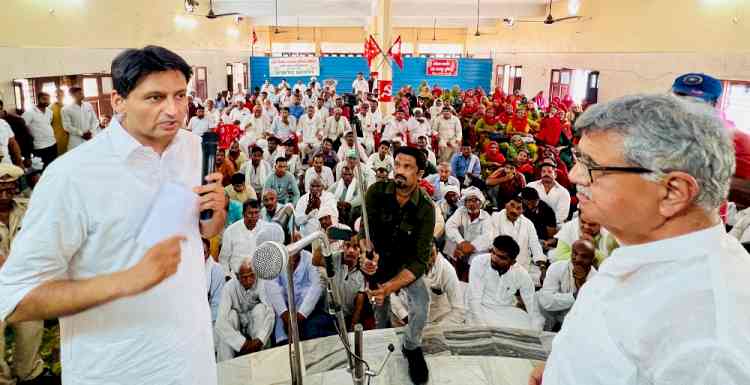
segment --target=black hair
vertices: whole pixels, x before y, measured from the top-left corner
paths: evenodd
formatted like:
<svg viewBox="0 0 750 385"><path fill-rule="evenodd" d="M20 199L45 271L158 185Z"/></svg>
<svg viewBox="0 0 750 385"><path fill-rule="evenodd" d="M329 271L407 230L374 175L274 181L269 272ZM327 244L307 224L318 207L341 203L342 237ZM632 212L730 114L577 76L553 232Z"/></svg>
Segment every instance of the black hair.
<svg viewBox="0 0 750 385"><path fill-rule="evenodd" d="M278 157L277 159L276 157L275 164L281 163L279 162L282 162L287 163L287 159L283 157Z"/></svg>
<svg viewBox="0 0 750 385"><path fill-rule="evenodd" d="M525 187L520 191L520 195L521 199L526 200L538 200L540 199L539 194L537 190L531 187Z"/></svg>
<svg viewBox="0 0 750 385"><path fill-rule="evenodd" d="M512 196L508 198L508 202L514 201L515 202L519 204L523 204L522 198L521 197L516 195L517 196Z"/></svg>
<svg viewBox="0 0 750 385"><path fill-rule="evenodd" d="M45 92L39 92L36 94L37 100L37 101L42 98L46 96L49 97L49 94Z"/></svg>
<svg viewBox="0 0 750 385"><path fill-rule="evenodd" d="M231 183L232 185L239 184L243 184L245 181L245 175L241 173L236 173L231 176Z"/></svg>
<svg viewBox="0 0 750 385"><path fill-rule="evenodd" d="M389 147L390 147L391 143L387 140L384 140L380 141L379 147L380 146L386 145L384 146Z"/></svg>
<svg viewBox="0 0 750 385"><path fill-rule="evenodd" d="M262 154L264 151L262 148L256 145L254 145L250 148L251 154L259 153L258 152Z"/></svg>
<svg viewBox="0 0 750 385"><path fill-rule="evenodd" d="M325 138L324 138L323 142L329 142L332 146L334 143L334 142L331 138L327 137Z"/></svg>
<svg viewBox="0 0 750 385"><path fill-rule="evenodd" d="M249 199L243 203L243 213L247 212L250 208L260 209L260 201L256 199Z"/></svg>
<svg viewBox="0 0 750 385"><path fill-rule="evenodd" d="M111 71L113 87L118 94L124 98L127 98L130 92L137 87L140 81L151 73L160 72L171 70L179 70L184 76L187 84L192 76L192 70L189 64L181 57L175 53L165 48L157 46L147 46L141 49L128 49L119 54L112 62L111 67Z"/></svg>
<svg viewBox="0 0 750 385"><path fill-rule="evenodd" d="M268 143L274 142L278 144L282 143L280 142L282 141L278 138L274 136L271 136L267 139Z"/></svg>
<svg viewBox="0 0 750 385"><path fill-rule="evenodd" d="M77 86L73 86L69 88L69 94L73 94L79 92L81 92L83 89L81 87Z"/></svg>
<svg viewBox="0 0 750 385"><path fill-rule="evenodd" d="M416 148L412 147L405 146L401 146L396 150L394 154L394 158L400 154L402 154L413 157L415 158L417 167L419 171L424 171L426 167L426 158L422 151Z"/></svg>
<svg viewBox="0 0 750 385"><path fill-rule="evenodd" d="M283 107L279 110L283 111L287 111L288 113L289 109L288 107Z"/></svg>
<svg viewBox="0 0 750 385"><path fill-rule="evenodd" d="M322 153L318 152L319 153L315 153L312 157L313 161L316 158L321 158L319 159L324 160L324 157Z"/></svg>
<svg viewBox="0 0 750 385"><path fill-rule="evenodd" d="M4 107L4 104L2 100L0 98L0 109Z"/></svg>
<svg viewBox="0 0 750 385"><path fill-rule="evenodd" d="M205 107L201 105L199 105L196 107L196 111L199 110L205 110Z"/></svg>
<svg viewBox="0 0 750 385"><path fill-rule="evenodd" d="M512 237L505 235L501 235L496 237L493 241L493 246L497 249L506 253L508 257L515 260L519 253L520 249L516 241Z"/></svg>

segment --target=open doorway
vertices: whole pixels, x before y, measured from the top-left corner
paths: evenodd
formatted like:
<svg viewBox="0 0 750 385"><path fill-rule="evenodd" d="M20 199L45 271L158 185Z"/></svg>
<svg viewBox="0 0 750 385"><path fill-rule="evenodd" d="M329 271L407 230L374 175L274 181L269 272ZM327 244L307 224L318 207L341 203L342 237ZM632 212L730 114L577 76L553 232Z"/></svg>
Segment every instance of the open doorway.
<svg viewBox="0 0 750 385"><path fill-rule="evenodd" d="M549 96L550 101L556 97L562 100L566 95L570 95L574 103L579 105L596 103L598 99L599 72L586 69L574 69L563 68L559 69L553 69L551 72Z"/></svg>

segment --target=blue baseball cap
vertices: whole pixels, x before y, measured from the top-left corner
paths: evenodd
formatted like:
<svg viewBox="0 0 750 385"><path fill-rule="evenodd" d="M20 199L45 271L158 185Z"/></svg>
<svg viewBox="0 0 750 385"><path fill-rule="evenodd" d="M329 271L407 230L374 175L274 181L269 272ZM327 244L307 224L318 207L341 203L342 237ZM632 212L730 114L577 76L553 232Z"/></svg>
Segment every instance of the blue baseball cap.
<svg viewBox="0 0 750 385"><path fill-rule="evenodd" d="M700 73L689 73L680 76L675 79L672 88L672 92L678 95L696 97L712 103L718 100L722 96L723 89L721 81L708 75Z"/></svg>

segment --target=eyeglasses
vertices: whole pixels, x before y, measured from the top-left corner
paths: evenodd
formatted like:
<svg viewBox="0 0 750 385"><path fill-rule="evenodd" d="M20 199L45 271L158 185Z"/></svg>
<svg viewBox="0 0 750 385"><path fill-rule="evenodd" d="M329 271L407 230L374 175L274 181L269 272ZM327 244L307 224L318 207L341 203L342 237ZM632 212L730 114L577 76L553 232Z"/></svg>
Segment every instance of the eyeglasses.
<svg viewBox="0 0 750 385"><path fill-rule="evenodd" d="M602 174L611 173L623 173L644 174L653 173L653 170L641 167L627 166L606 166L590 165L581 160L581 155L579 151L575 150L573 152L573 156L576 166L583 168L588 176L588 182L591 183L594 181L594 172L601 172Z"/></svg>

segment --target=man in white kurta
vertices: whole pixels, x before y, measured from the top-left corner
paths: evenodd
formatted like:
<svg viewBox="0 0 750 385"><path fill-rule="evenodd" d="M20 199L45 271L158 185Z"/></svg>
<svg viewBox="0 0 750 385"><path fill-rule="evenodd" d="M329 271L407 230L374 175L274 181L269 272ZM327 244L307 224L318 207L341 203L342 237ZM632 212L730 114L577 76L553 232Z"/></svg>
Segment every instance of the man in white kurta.
<svg viewBox="0 0 750 385"><path fill-rule="evenodd" d="M527 186L535 189L539 194L540 199L549 205L555 213L558 225L560 225L566 221L569 215L571 198L568 191L556 181L556 165L549 163L544 163L541 167L541 179L527 184Z"/></svg>
<svg viewBox="0 0 750 385"><path fill-rule="evenodd" d="M407 138L408 126L408 122L404 118L404 114L400 111L396 111L393 118L389 120L389 122L385 124L385 127L383 132L382 139L391 142L396 138L400 138L402 143L406 143Z"/></svg>
<svg viewBox="0 0 750 385"><path fill-rule="evenodd" d="M314 106L306 107L306 114L302 115L298 121L297 127L299 132L301 133L301 141L299 144L300 150L305 157L310 156L318 151L319 151L324 136L323 123L316 115Z"/></svg>
<svg viewBox="0 0 750 385"><path fill-rule="evenodd" d="M332 140L335 141L343 136L344 133L352 130L350 124L347 118L342 115L342 108L336 107L333 112L333 115L328 117L325 124L325 135Z"/></svg>
<svg viewBox="0 0 750 385"><path fill-rule="evenodd" d="M268 342L274 326L274 313L266 297L262 280L257 279L253 271L250 257L246 257L240 267L238 272L225 285L222 292L215 329L217 338L216 345L218 362L229 360L239 355L256 352L262 349Z"/></svg>
<svg viewBox="0 0 750 385"><path fill-rule="evenodd" d="M295 223L300 226L300 233L304 236L311 234L321 228L317 218L317 214L323 207L328 206L335 209L336 205L335 197L330 192L325 191L323 183L320 178L313 178L310 183L309 192L301 196L295 207Z"/></svg>
<svg viewBox="0 0 750 385"><path fill-rule="evenodd" d="M518 252L518 247L512 239L507 236L499 236L493 242L491 252L477 256L471 266L469 282L466 292L466 306L467 310L466 323L470 325L483 325L496 327L541 330L542 320L539 314L534 293L534 285L530 277L524 268L515 263L515 256ZM515 293L519 293L526 310L519 308Z"/></svg>
<svg viewBox="0 0 750 385"><path fill-rule="evenodd" d="M548 261L546 256L545 256L534 225L529 219L522 215L523 207L520 198L514 197L506 203L505 209L499 212L493 213L491 221L493 228L493 236L504 235L510 236L516 241L520 248L516 263L527 271L531 276L537 286L541 285L541 271L537 263Z"/></svg>
<svg viewBox="0 0 750 385"><path fill-rule="evenodd" d="M320 178L325 190L335 183L335 178L332 171L329 167L324 165L323 155L319 154L315 154L312 159L311 166L306 170L304 179L305 191L310 191L310 182L315 178Z"/></svg>
<svg viewBox="0 0 750 385"><path fill-rule="evenodd" d="M444 249L446 255L456 267L460 279L465 282L468 280L468 269L476 255L486 253L491 244L493 231L490 214L481 209L485 199L481 191L474 187L464 189L462 196L463 206L457 209L445 223L445 229L446 243Z"/></svg>
<svg viewBox="0 0 750 385"><path fill-rule="evenodd" d="M431 267L424 276L425 283L431 292L428 319L428 324L440 324L446 326L456 326L464 324L465 308L464 293L454 268L446 258L433 245L433 253L431 259ZM408 299L404 290L399 292L391 294L391 310L396 320L403 324L408 316Z"/></svg>
<svg viewBox="0 0 750 385"><path fill-rule="evenodd" d="M727 234L717 211L727 195L736 164L732 141L714 108L666 94L628 96L592 107L578 118L575 129L583 135L576 149L578 162L570 174L572 182L578 185L579 206L583 216L607 228L621 245L599 268L597 274L585 284L555 339L545 368L533 371L529 384L560 385L585 384L591 385L684 384L738 385L750 383L750 330L750 289L746 281L750 273L750 257L738 241ZM589 172L595 165L660 169L658 179L624 172L615 173ZM628 151L623 143L636 144Z"/></svg>
<svg viewBox="0 0 750 385"><path fill-rule="evenodd" d="M425 117L422 108L415 108L413 112L413 116L408 120L407 125L410 143L417 143L418 138L422 136L427 138L431 138L432 136L431 122ZM433 164L435 163L433 160Z"/></svg>
<svg viewBox="0 0 750 385"><path fill-rule="evenodd" d="M257 244L256 239L257 234L263 227L264 223L260 219L260 205L258 201L248 201L243 204L243 220L235 222L225 229L223 234L221 250L219 256L219 261L227 276L237 272L240 265L244 258L251 255Z"/></svg>
<svg viewBox="0 0 750 385"><path fill-rule="evenodd" d="M200 231L199 230L197 197L189 190L201 184L201 151L199 138L180 128L161 156L129 134L115 117L105 132L50 165L36 188L21 231L16 238L11 254L0 273L0 318L6 318L29 293L50 281L90 282L126 272L140 261L150 249L139 240L139 232L161 187L169 186L195 198L184 211L163 213L174 218L184 218L175 229L187 237L181 243L181 260L174 275L146 292L103 304L75 314L60 317L61 337L62 385L136 384L194 384L215 385L217 380Z"/></svg>
<svg viewBox="0 0 750 385"><path fill-rule="evenodd" d="M589 280L596 274L596 270L593 266L595 249L592 242L581 240L573 243L571 260L559 261L551 264L547 270L541 290L537 292L537 298L541 313L545 319L545 330L551 331L556 323L562 323L565 317L577 298L579 292L585 282Z"/></svg>
<svg viewBox="0 0 750 385"><path fill-rule="evenodd" d="M209 118L205 114L205 109L201 106L196 109L196 115L191 118L188 123L187 130L197 135L202 137L204 133L210 130L210 123Z"/></svg>
<svg viewBox="0 0 750 385"><path fill-rule="evenodd" d="M251 154L250 161L245 162L240 172L244 174L246 186L253 189L257 192L262 191L266 180L273 172L271 165L263 159L264 150L257 146L255 146L250 149Z"/></svg>
<svg viewBox="0 0 750 385"><path fill-rule="evenodd" d="M454 116L449 107L444 107L440 116L433 119L433 130L438 133L439 139L439 154L440 161L450 161L454 153L459 151L462 141L462 130L461 123L458 117Z"/></svg>
<svg viewBox="0 0 750 385"><path fill-rule="evenodd" d="M356 95L359 94L365 95L370 92L369 89L369 85L367 81L364 77L363 73L358 73L356 79L353 81L352 86L353 93Z"/></svg>
<svg viewBox="0 0 750 385"><path fill-rule="evenodd" d="M62 108L63 129L69 133L68 151L78 146L87 140L91 139L96 132L99 124L98 118L91 104L87 102L83 101L83 91L78 87L72 87L70 93L75 102Z"/></svg>

